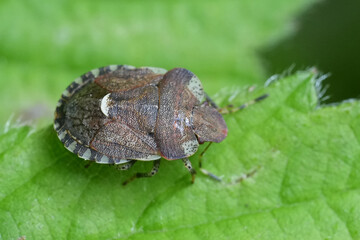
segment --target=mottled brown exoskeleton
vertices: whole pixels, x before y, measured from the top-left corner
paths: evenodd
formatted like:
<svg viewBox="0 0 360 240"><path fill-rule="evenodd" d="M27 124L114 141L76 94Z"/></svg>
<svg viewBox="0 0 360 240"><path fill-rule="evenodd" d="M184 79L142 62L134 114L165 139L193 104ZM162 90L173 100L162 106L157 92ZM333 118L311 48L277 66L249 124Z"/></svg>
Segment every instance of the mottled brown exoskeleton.
<svg viewBox="0 0 360 240"><path fill-rule="evenodd" d="M227 135L227 127L223 118L210 98L205 95L200 81L191 71L181 68L176 68L169 71L160 68L146 67L137 68L124 65L113 65L93 70L76 79L63 93L56 108L54 126L59 138L64 144L67 149L82 158L104 164L121 164L120 169L127 170L137 161L154 161L154 168L148 173L138 173L125 183L137 177L151 177L157 173L161 157L170 160L182 159L185 165L192 175L193 182L196 171L192 167L188 157L192 156L198 149L199 144L206 142L221 142Z"/></svg>

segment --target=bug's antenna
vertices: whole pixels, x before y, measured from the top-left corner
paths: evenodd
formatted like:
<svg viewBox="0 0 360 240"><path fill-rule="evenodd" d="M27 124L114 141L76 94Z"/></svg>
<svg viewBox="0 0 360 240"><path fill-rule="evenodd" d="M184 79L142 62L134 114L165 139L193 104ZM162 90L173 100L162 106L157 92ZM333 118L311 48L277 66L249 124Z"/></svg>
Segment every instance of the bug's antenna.
<svg viewBox="0 0 360 240"><path fill-rule="evenodd" d="M219 112L224 115L224 114L228 114L233 113L246 108L249 106L261 101L265 99L269 96L269 94L265 94L261 96L256 98L255 99L248 102L238 107L236 107L232 105L227 105L226 107L218 109Z"/></svg>
<svg viewBox="0 0 360 240"><path fill-rule="evenodd" d="M219 109L219 108L215 102L211 99L207 93L205 93L205 97L206 101L207 102L213 107L217 109Z"/></svg>

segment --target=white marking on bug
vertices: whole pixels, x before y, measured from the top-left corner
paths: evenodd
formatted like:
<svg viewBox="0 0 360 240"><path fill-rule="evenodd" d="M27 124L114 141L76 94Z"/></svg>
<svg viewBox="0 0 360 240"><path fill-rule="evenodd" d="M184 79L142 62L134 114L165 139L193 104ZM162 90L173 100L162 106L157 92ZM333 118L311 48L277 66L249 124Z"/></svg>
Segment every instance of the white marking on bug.
<svg viewBox="0 0 360 240"><path fill-rule="evenodd" d="M110 65L109 68L111 71L115 71L118 67L117 65Z"/></svg>
<svg viewBox="0 0 360 240"><path fill-rule="evenodd" d="M66 134L66 132L64 131L62 132L58 135L58 137L61 141L62 140L65 138Z"/></svg>
<svg viewBox="0 0 360 240"><path fill-rule="evenodd" d="M174 120L174 127L180 131L182 136L183 134L184 136L184 119L185 117L183 112L179 112L177 117Z"/></svg>
<svg viewBox="0 0 360 240"><path fill-rule="evenodd" d="M89 160L91 156L91 152L90 149L88 149L80 156L83 158Z"/></svg>
<svg viewBox="0 0 360 240"><path fill-rule="evenodd" d="M166 69L153 67L140 67L146 69L150 69L150 70L154 72L152 73L159 74L164 74L168 71Z"/></svg>
<svg viewBox="0 0 360 240"><path fill-rule="evenodd" d="M191 127L191 122L189 118L187 116L185 119L185 125L189 127L190 125Z"/></svg>
<svg viewBox="0 0 360 240"><path fill-rule="evenodd" d="M67 147L66 147L69 151L73 152L75 149L77 145L77 143L78 142L74 141Z"/></svg>
<svg viewBox="0 0 360 240"><path fill-rule="evenodd" d="M132 160L123 159L119 159L121 160L117 160L119 161L114 163L117 165L129 162L130 161Z"/></svg>
<svg viewBox="0 0 360 240"><path fill-rule="evenodd" d="M58 101L56 107L60 107L62 104L62 102L60 101Z"/></svg>
<svg viewBox="0 0 360 240"><path fill-rule="evenodd" d="M80 77L77 78L73 81L78 84L82 84L83 82L82 78Z"/></svg>
<svg viewBox="0 0 360 240"><path fill-rule="evenodd" d="M101 156L103 157L99 160L101 161L96 161L99 163L108 164L109 162L109 158L108 157L104 155L105 156Z"/></svg>
<svg viewBox="0 0 360 240"><path fill-rule="evenodd" d="M103 97L101 101L101 110L104 115L108 117L109 115L109 109L111 104L111 100L109 98L111 93L109 93Z"/></svg>
<svg viewBox="0 0 360 240"><path fill-rule="evenodd" d="M204 93L202 85L199 79L195 76L193 76L189 82L189 84L187 86L188 88L201 103L204 98Z"/></svg>
<svg viewBox="0 0 360 240"><path fill-rule="evenodd" d="M127 69L132 69L130 70L137 68L131 65L123 65L123 67Z"/></svg>
<svg viewBox="0 0 360 240"><path fill-rule="evenodd" d="M198 147L199 144L197 140L190 140L188 141L183 143L181 146L183 149L186 156L190 156L194 154L197 151Z"/></svg>
<svg viewBox="0 0 360 240"><path fill-rule="evenodd" d="M99 75L100 70L98 69L95 69L91 70L91 71L95 78Z"/></svg>
<svg viewBox="0 0 360 240"><path fill-rule="evenodd" d="M58 129L60 125L58 123L54 123L54 127L56 131L57 127Z"/></svg>
<svg viewBox="0 0 360 240"><path fill-rule="evenodd" d="M63 91L62 95L66 97L69 97L70 95L69 91L67 89Z"/></svg>
<svg viewBox="0 0 360 240"><path fill-rule="evenodd" d="M157 160L161 158L161 156L157 155L148 155L147 157L143 158L137 158L134 160L147 161L152 161Z"/></svg>

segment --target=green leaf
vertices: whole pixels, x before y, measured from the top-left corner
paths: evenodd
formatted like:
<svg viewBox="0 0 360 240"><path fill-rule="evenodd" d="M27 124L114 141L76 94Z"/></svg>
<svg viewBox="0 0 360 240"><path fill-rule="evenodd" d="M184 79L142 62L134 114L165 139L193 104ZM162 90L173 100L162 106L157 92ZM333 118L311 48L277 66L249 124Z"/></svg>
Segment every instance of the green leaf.
<svg viewBox="0 0 360 240"><path fill-rule="evenodd" d="M67 151L60 142L51 126L31 133L31 129L24 127L11 130L0 136L0 239L16 239L23 235L28 239L266 239L360 239L360 160L360 101L351 101L337 105L318 107L314 74L310 72L301 72L273 83L268 87L237 94L234 89L227 93L232 103L239 104L268 92L270 98L236 113L225 116L229 131L228 138L219 144L213 144L204 155L203 167L223 178L223 183L216 182L199 173L194 184L190 184L191 177L180 161L162 161L158 175L149 179L138 179L123 188L122 182L138 171L145 171L151 169L151 163L139 162L128 172L118 171L106 165L93 164L88 168L84 168L85 162ZM197 169L198 159L197 155L190 159ZM215 99L224 103L229 100L222 95Z"/></svg>

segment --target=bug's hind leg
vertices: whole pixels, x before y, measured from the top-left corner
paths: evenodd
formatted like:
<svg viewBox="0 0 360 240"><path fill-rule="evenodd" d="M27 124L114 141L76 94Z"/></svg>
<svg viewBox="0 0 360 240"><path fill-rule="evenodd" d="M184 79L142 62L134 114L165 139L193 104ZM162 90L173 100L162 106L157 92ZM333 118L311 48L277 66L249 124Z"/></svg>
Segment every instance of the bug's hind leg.
<svg viewBox="0 0 360 240"><path fill-rule="evenodd" d="M153 167L151 171L146 173L137 173L127 180L123 182L123 185L125 185L134 180L137 178L150 177L154 176L158 171L160 164L160 158L159 160L155 160L154 163Z"/></svg>
<svg viewBox="0 0 360 240"><path fill-rule="evenodd" d="M204 154L208 149L211 146L212 142L209 142L209 143L205 148L200 154L199 159L199 168L202 173L217 181L222 181L219 177L203 168L202 167L202 158Z"/></svg>
<svg viewBox="0 0 360 240"><path fill-rule="evenodd" d="M261 101L265 99L270 95L267 94L265 94L261 96L244 104L243 104L240 106L236 107L232 105L227 105L227 106L223 108L219 108L218 111L222 114L228 114L236 112L245 108L256 103Z"/></svg>
<svg viewBox="0 0 360 240"><path fill-rule="evenodd" d="M119 170L129 170L136 162L136 160L131 160L131 161L124 164L122 164L115 167Z"/></svg>
<svg viewBox="0 0 360 240"><path fill-rule="evenodd" d="M195 169L192 168L192 165L189 159L187 158L183 158L182 160L185 166L188 170L190 173L192 177L192 181L190 182L194 183L195 179L196 172Z"/></svg>

